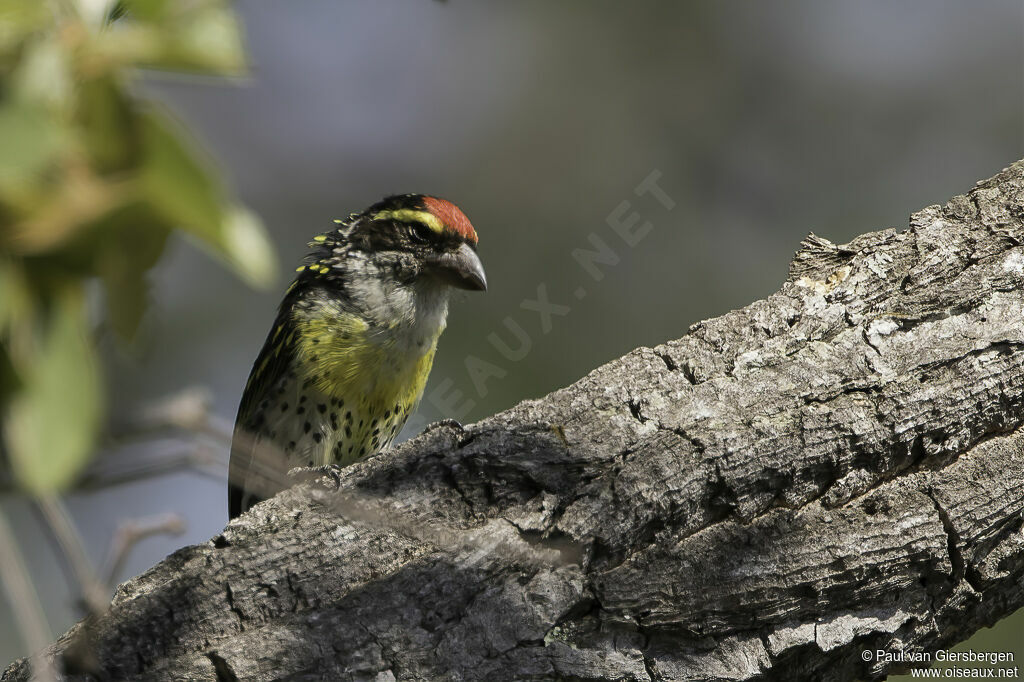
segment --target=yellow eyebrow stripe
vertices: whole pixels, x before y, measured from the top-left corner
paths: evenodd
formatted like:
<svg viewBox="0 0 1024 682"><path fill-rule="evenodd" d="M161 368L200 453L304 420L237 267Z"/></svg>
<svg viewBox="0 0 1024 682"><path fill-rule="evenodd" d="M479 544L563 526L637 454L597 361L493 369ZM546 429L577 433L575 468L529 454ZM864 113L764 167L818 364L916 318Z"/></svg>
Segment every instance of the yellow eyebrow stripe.
<svg viewBox="0 0 1024 682"><path fill-rule="evenodd" d="M373 216L373 220L389 219L407 223L419 222L427 226L436 233L440 234L444 232L445 226L439 218L430 212L412 209L398 209L394 210L382 211Z"/></svg>

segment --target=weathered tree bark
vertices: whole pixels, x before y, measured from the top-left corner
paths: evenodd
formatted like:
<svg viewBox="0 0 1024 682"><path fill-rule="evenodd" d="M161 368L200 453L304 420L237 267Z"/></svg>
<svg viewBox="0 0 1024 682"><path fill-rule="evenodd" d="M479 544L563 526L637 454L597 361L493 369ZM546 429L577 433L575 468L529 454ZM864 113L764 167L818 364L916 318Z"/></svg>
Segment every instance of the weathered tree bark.
<svg viewBox="0 0 1024 682"><path fill-rule="evenodd" d="M869 233L842 247L811 235L793 261L790 279L771 297L691 328L687 336L654 349L641 348L590 373L574 385L467 427L438 426L393 452L346 469L338 492L317 484L293 488L233 522L207 544L188 547L119 588L108 614L70 630L52 649L75 669L90 666L112 679L524 680L849 679L883 676L896 669L863 651L916 652L950 646L1024 604L1024 257L1024 161L960 196L912 215L910 230ZM2 679L27 680L27 665L19 661Z"/></svg>

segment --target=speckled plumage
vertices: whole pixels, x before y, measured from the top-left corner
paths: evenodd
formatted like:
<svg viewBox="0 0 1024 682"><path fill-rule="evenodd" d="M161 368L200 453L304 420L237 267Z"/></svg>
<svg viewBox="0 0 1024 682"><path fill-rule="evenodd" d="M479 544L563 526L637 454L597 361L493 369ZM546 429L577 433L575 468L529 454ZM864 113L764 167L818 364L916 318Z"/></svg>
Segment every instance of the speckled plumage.
<svg viewBox="0 0 1024 682"><path fill-rule="evenodd" d="M475 254L476 234L468 220L453 203L420 195L403 195L389 198L338 223L338 228L311 241L312 250L285 296L276 319L247 383L236 422L229 475L229 513L233 517L283 487L286 472L291 468L335 464L343 466L389 447L418 403L427 380L440 334L445 328L449 293L452 288L485 289L482 268Z"/></svg>

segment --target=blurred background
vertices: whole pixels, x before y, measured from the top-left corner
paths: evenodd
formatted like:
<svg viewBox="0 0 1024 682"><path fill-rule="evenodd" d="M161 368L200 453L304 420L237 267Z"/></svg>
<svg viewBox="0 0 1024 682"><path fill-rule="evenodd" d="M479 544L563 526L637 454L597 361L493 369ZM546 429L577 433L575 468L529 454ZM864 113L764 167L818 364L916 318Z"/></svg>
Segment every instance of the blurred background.
<svg viewBox="0 0 1024 682"><path fill-rule="evenodd" d="M99 326L95 380L106 393L105 415L85 415L83 433L99 440L100 456L180 452L191 441L174 432L113 445L96 424L144 424L152 406L193 386L206 391L214 431L231 424L252 361L263 342L281 295L311 236L387 194L422 191L454 200L476 225L490 290L455 301L421 410L405 435L444 415L470 422L561 387L630 349L679 337L689 325L772 294L784 281L790 256L810 230L839 243L866 231L905 226L910 212L949 198L1024 156L1024 13L1020 0L865 2L790 0L783 2L445 2L397 0L270 2L250 0L216 7L216 21L175 27L182 49L99 63L117 71L129 111L154 112L151 123L132 124L150 158L165 159L169 179L195 164L196 177L219 187L211 200L199 182L168 196L148 195L163 233L119 258L151 260L117 285L132 292L126 333L118 333L118 296L98 294L86 278L70 306L113 323ZM183 535L146 538L113 571L118 582L148 568L181 545L206 541L226 523L226 444L207 438L205 466L63 496L91 562L102 566L121 523L173 512L184 522ZM4 494L0 503L37 587L50 635L62 633L81 616L81 593L70 584L37 508L16 494ZM595 282L573 258L572 250L591 247L592 234L614 246L620 261ZM1024 618L1019 614L971 642L975 649L1024 651ZM6 598L0 594L0 667L29 650ZM634 247L625 246L607 222L616 211L636 212L653 227ZM520 306L541 288L552 302L569 307L544 330L539 315ZM529 336L529 351L510 361L487 339L493 333L515 348L508 317ZM11 40L10 20L35 0L0 2L0 47ZM27 96L45 101L69 83L44 76ZM633 189L653 174L675 208ZM46 472L22 471L22 483L59 490ZM25 78L9 70L0 94L9 99ZM189 215L190 206L212 202L215 221ZM128 130L111 123L96 155ZM14 241L34 259L46 247ZM15 50L3 68L28 57ZM68 297L46 293L49 306ZM122 170L136 157L124 151Z"/></svg>

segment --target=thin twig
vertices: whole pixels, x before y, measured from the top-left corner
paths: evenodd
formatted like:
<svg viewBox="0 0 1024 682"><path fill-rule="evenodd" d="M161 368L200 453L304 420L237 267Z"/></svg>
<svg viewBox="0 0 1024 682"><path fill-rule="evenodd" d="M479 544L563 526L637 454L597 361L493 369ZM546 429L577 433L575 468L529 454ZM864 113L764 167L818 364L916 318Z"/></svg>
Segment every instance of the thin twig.
<svg viewBox="0 0 1024 682"><path fill-rule="evenodd" d="M32 679L38 682L48 682L56 679L56 674L45 651L52 639L52 633L47 623L44 611L13 532L1 507L0 509L0 547L4 548L0 553L0 578L15 616L26 645L33 652L31 666L33 673Z"/></svg>
<svg viewBox="0 0 1024 682"><path fill-rule="evenodd" d="M49 495L37 498L34 503L45 520L70 568L81 591L84 603L90 614L97 615L105 612L108 599L108 592L106 587L97 577L83 545L81 537L62 502L57 498Z"/></svg>
<svg viewBox="0 0 1024 682"><path fill-rule="evenodd" d="M223 480L228 463L214 451L202 445L192 447L188 447L165 454L153 455L138 454L107 456L99 458L86 468L74 485L74 492L92 492L182 471L191 471L215 480ZM22 492L13 478L0 473L0 493L18 494Z"/></svg>
<svg viewBox="0 0 1024 682"><path fill-rule="evenodd" d="M211 412L209 392L204 389L192 387L171 395L144 409L127 422L114 426L105 441L111 450L126 445L132 446L148 441L152 443L159 435L168 431L184 432L197 437L193 442L179 443L180 449L170 454L150 455L133 452L128 456L108 455L96 457L75 482L75 491L97 490L155 477L181 470L190 469L212 478L222 479L227 468L227 455L233 436L233 428L229 422ZM0 492L18 493L19 489L17 482L5 472L0 472Z"/></svg>
<svg viewBox="0 0 1024 682"><path fill-rule="evenodd" d="M228 464L211 450L201 445L163 454L146 456L133 453L129 456L122 456L102 458L88 468L75 485L75 491L80 492L93 491L134 482L181 471L190 470L205 476L222 481Z"/></svg>
<svg viewBox="0 0 1024 682"><path fill-rule="evenodd" d="M115 432L116 437L130 436L168 429L175 429L209 437L221 443L231 443L232 425L213 413L210 408L211 397L208 390L198 387L191 387L171 395L146 408L127 423L119 425Z"/></svg>
<svg viewBox="0 0 1024 682"><path fill-rule="evenodd" d="M102 572L106 585L114 587L117 577L122 571L126 560L131 551L138 543L147 538L158 535L170 535L179 536L184 533L186 528L184 520L176 515L171 514L153 518L134 520L121 524L111 544L107 559L104 564L105 568Z"/></svg>

